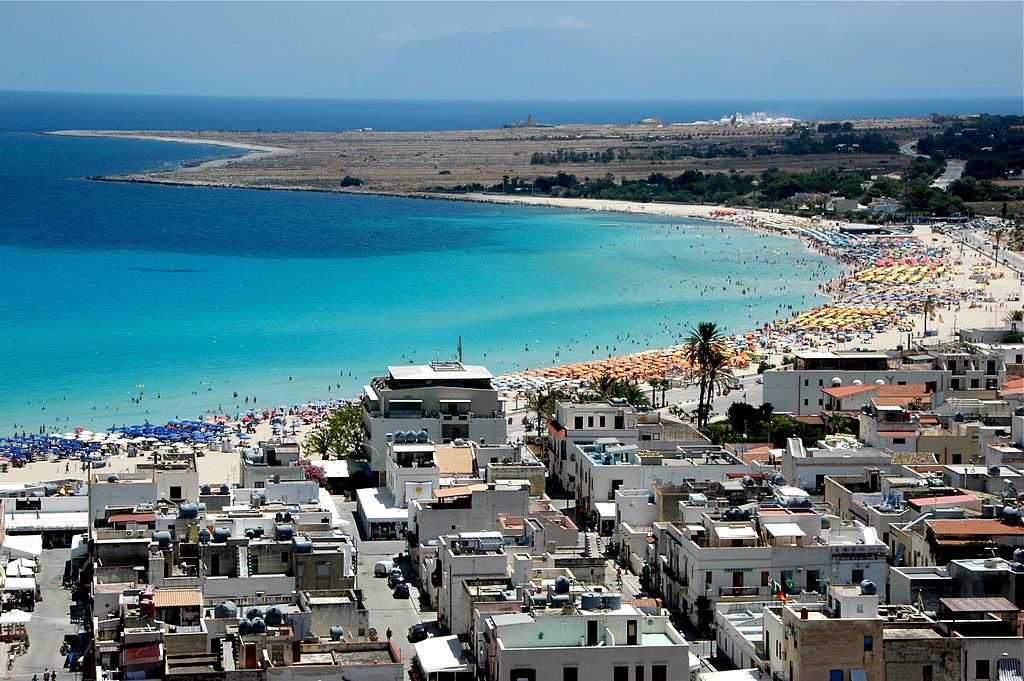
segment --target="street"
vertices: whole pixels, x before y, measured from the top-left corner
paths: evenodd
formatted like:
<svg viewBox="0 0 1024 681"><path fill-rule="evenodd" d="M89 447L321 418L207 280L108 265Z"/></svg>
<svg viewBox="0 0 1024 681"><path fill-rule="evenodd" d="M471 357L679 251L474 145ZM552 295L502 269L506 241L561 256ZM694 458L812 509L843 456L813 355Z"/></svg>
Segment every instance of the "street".
<svg viewBox="0 0 1024 681"><path fill-rule="evenodd" d="M17 657L12 671L4 674L3 678L27 680L37 673L41 680L46 670L57 670L57 679L79 679L81 674L68 672L65 668L65 659L59 652L65 635L78 633L77 625L71 624L70 619L71 592L62 586L65 564L70 556L70 549L45 549L40 559L41 570L36 576L43 600L37 603L27 626L30 644L26 653Z"/></svg>
<svg viewBox="0 0 1024 681"><path fill-rule="evenodd" d="M410 599L397 599L393 597L393 590L388 587L386 578L373 576L374 563L381 560L393 560L398 553L408 554L405 540L389 541L363 541L358 539L358 532L353 515L356 504L341 497L335 497L336 504L344 519L353 522L348 528L356 540L359 553L356 587L362 590L365 604L369 612L369 626L375 629L380 640L384 640L389 627L393 633L393 641L401 652L403 660L408 667L414 654L413 644L408 641L408 631L411 626L425 621L432 622L436 620L436 613L429 611L421 615L419 608L419 588L410 582ZM402 568L408 580L410 576L408 559L395 564Z"/></svg>

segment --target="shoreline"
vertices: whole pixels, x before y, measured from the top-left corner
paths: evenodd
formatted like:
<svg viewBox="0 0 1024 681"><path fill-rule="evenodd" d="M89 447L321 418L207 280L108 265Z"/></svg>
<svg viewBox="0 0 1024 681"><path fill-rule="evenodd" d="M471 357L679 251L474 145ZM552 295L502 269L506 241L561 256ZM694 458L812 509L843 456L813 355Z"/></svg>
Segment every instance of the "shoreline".
<svg viewBox="0 0 1024 681"><path fill-rule="evenodd" d="M829 301L811 309L825 308L841 299L834 291L838 283L857 273L857 267L842 258L840 253L816 243L796 230L807 228L821 229L825 226L809 219L756 209L725 209L720 206L692 204L646 203L592 199L574 199L475 193L391 192L292 187L246 187L239 188L272 190L307 191L471 202L598 212L692 219L733 224L757 232L798 239L810 251L836 261L843 272L841 276L826 283L813 293L826 297ZM116 131L56 131L48 134L58 135L125 138L197 144L243 149L252 154L292 153L286 149L215 140L139 134L122 134ZM888 328L883 332L854 340L864 346L883 349L893 348L905 335L905 330ZM224 183L170 182L127 175L90 178L102 181L132 182L197 187L234 187ZM673 348L656 348L614 358L619 360L667 352ZM537 368L504 372L501 377L513 375L538 375L551 369ZM790 320L777 320L769 325L783 325L811 312L794 310ZM228 163L238 157L211 160L204 163ZM912 315L912 326L917 327L920 315ZM943 325L941 319L935 325L943 336ZM768 360L778 357L779 352L768 356Z"/></svg>

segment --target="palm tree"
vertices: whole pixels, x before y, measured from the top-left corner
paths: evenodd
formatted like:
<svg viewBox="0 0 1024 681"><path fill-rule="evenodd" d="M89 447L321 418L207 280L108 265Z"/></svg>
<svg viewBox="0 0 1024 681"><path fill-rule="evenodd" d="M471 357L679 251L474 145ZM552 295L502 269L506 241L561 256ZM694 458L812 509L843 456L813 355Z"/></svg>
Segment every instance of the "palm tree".
<svg viewBox="0 0 1024 681"><path fill-rule="evenodd" d="M994 246L994 261L998 264L998 253L1000 245L1007 231L1002 227L994 229L991 233Z"/></svg>
<svg viewBox="0 0 1024 681"><path fill-rule="evenodd" d="M1020 322L1024 321L1024 310L1015 310L1010 312L1004 317L1004 321L1009 324L1013 327L1015 322Z"/></svg>
<svg viewBox="0 0 1024 681"><path fill-rule="evenodd" d="M632 382L620 382L620 388L619 393L614 397L624 398L632 407L649 404L645 391L641 389L638 383Z"/></svg>
<svg viewBox="0 0 1024 681"><path fill-rule="evenodd" d="M665 393L670 385L669 379L661 378L652 378L647 380L648 385L652 388L651 402L652 406L657 407L656 394L657 389L662 391L662 407L665 403Z"/></svg>
<svg viewBox="0 0 1024 681"><path fill-rule="evenodd" d="M835 411L830 413L825 424L828 431L832 434L849 433L849 421L842 413Z"/></svg>
<svg viewBox="0 0 1024 681"><path fill-rule="evenodd" d="M559 390L552 390L547 392L539 391L533 393L527 396L527 408L536 414L537 432L539 437L542 433L542 426L553 418L557 401L566 397L565 393Z"/></svg>
<svg viewBox="0 0 1024 681"><path fill-rule="evenodd" d="M617 393L621 390L622 382L609 374L602 374L590 387L600 400L605 400L614 397L621 396Z"/></svg>
<svg viewBox="0 0 1024 681"><path fill-rule="evenodd" d="M927 339L928 333L928 319L935 306L935 299L930 295L925 301L923 306L924 320L924 335Z"/></svg>
<svg viewBox="0 0 1024 681"><path fill-rule="evenodd" d="M698 375L703 384L707 386L706 402L701 403L698 408L699 420L700 425L706 426L710 418L715 392L730 388L735 382L732 368L728 365L729 357L725 352L716 352L711 356L708 364L698 371Z"/></svg>
<svg viewBox="0 0 1024 681"><path fill-rule="evenodd" d="M701 322L695 327L691 327L689 337L684 347L684 354L697 375L699 388L698 410L698 428L703 427L706 423L710 409L708 405L707 395L710 387L709 378L713 377L709 370L715 356L725 354L726 347L719 328L714 322Z"/></svg>

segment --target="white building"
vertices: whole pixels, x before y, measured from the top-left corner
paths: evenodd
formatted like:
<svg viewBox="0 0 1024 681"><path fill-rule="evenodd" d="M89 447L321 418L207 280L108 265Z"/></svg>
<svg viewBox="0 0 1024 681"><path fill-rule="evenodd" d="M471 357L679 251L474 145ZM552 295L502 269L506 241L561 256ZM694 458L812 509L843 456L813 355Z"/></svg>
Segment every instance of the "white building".
<svg viewBox="0 0 1024 681"><path fill-rule="evenodd" d="M835 475L851 475L863 473L866 468L875 468L887 473L891 470L891 454L881 450L864 446L851 436L830 436L819 442L817 447L807 449L799 438L789 438L782 462L782 472L789 483L807 491L824 491L824 477Z"/></svg>
<svg viewBox="0 0 1024 681"><path fill-rule="evenodd" d="M467 365L457 362L435 362L427 365L404 365L388 367L388 376L374 378L363 390L362 406L367 436L365 446L368 451L371 470L384 471L388 434L427 432L430 442L446 443L458 440L472 440L482 444L506 443L506 416L499 392L491 386L492 375L485 367Z"/></svg>
<svg viewBox="0 0 1024 681"><path fill-rule="evenodd" d="M536 609L531 612L489 616L484 639L490 643L479 654L487 659L486 678L496 681L556 681L596 679L616 681L680 679L690 669L689 648L685 639L672 627L667 614L651 615L621 601L620 594L589 594L581 596L578 607L570 605L555 609Z"/></svg>

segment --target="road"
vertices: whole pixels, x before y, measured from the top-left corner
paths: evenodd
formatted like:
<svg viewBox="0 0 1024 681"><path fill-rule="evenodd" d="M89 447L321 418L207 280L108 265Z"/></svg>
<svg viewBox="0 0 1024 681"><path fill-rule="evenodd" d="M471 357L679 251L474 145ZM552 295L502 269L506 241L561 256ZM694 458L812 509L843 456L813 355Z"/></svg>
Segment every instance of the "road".
<svg viewBox="0 0 1024 681"><path fill-rule="evenodd" d="M962 176L965 166L965 162L958 160L948 160L942 174L932 182L930 186L946 190L951 183L957 180Z"/></svg>
<svg viewBox="0 0 1024 681"><path fill-rule="evenodd" d="M27 652L17 658L12 672L4 675L4 679L30 680L35 673L41 680L46 669L58 671L57 679L80 679L80 673L72 674L65 669L60 649L66 634L75 634L79 630L70 621L71 592L62 586L65 565L70 556L70 549L53 549L44 551L40 559L41 568L36 579L42 593L43 600L37 603L31 619L27 625L30 645Z"/></svg>
<svg viewBox="0 0 1024 681"><path fill-rule="evenodd" d="M411 585L410 599L395 599L386 578L374 577L373 568L376 561L393 559L399 552L407 553L406 541L359 541L353 514L356 506L355 502L345 501L343 497L335 497L336 504L343 518L353 523L349 528L356 538L359 555L356 587L362 590L365 604L369 612L369 626L375 629L380 640L384 639L389 627L393 633L393 640L401 652L403 660L408 668L414 654L414 646L407 640L408 629L414 624L436 622L436 613L432 611L421 613L419 609L419 588ZM407 560L400 563L407 578L411 576Z"/></svg>
<svg viewBox="0 0 1024 681"><path fill-rule="evenodd" d="M926 158L926 155L918 153L916 149L917 139L912 141L899 145L899 152L901 154L917 158Z"/></svg>

